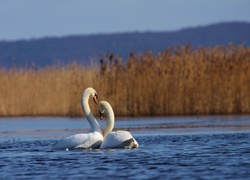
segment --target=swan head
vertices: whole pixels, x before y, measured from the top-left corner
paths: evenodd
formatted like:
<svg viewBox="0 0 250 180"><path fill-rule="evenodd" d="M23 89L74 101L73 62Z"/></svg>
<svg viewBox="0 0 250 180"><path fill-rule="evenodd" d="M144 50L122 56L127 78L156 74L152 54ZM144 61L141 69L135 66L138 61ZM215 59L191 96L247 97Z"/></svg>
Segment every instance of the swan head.
<svg viewBox="0 0 250 180"><path fill-rule="evenodd" d="M99 104L99 112L100 118L102 121L104 116L105 110L105 102L104 104L102 100Z"/></svg>
<svg viewBox="0 0 250 180"><path fill-rule="evenodd" d="M102 120L103 118L104 112L106 112L106 115L107 123L103 133L103 137L105 138L112 130L114 126L114 119L115 119L113 110L110 104L106 101L100 101L98 106L100 115L100 119Z"/></svg>
<svg viewBox="0 0 250 180"><path fill-rule="evenodd" d="M98 100L96 99L98 99L98 95L96 91L94 89L90 87L88 87L84 92L84 97L90 95L91 99L92 98L96 105L98 104Z"/></svg>
<svg viewBox="0 0 250 180"><path fill-rule="evenodd" d="M103 119L103 116L106 111L106 113L107 115L114 119L114 115L113 110L110 104L106 101L100 101L98 106L99 110L100 118Z"/></svg>

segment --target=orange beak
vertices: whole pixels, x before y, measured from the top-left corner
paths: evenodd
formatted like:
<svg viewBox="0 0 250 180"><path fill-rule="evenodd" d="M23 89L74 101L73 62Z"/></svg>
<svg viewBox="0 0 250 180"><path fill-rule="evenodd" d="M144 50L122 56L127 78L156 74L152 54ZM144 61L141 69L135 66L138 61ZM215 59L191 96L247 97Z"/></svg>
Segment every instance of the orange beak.
<svg viewBox="0 0 250 180"><path fill-rule="evenodd" d="M97 106L98 102L97 98L98 98L96 94L93 98L94 101Z"/></svg>

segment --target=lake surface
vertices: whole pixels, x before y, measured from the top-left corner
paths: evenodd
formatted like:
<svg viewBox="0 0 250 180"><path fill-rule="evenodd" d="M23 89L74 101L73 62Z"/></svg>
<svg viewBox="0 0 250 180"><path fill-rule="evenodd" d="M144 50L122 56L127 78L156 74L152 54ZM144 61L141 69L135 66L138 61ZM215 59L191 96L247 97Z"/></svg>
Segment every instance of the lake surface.
<svg viewBox="0 0 250 180"><path fill-rule="evenodd" d="M87 121L83 118L47 117L38 117L0 118L0 179L63 179L82 179L93 178L109 179L113 178L118 179L250 179L250 116L204 116L199 117L170 117L117 119L115 126L116 130L119 129L129 130L140 144L140 148L130 150L126 149L90 150L51 151L51 145L59 139L63 137L82 132L86 132L90 129ZM99 121L102 127L105 125L105 121Z"/></svg>

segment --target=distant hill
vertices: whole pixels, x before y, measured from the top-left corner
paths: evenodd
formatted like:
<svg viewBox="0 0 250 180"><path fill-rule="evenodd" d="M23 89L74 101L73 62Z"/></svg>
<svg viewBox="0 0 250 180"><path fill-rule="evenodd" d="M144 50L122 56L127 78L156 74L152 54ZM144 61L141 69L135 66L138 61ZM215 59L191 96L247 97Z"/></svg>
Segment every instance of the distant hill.
<svg viewBox="0 0 250 180"><path fill-rule="evenodd" d="M97 61L100 56L104 56L108 52L113 52L117 55L121 55L124 60L128 57L130 50L143 53L146 50L151 50L154 52L158 52L163 50L170 46L181 45L184 43L188 43L195 47L202 46L207 47L217 45L228 45L231 41L235 44L240 44L244 43L245 47L250 45L250 23L240 22L232 22L230 23L221 23L199 27L188 28L172 32L135 32L110 34L88 35L71 36L56 38L54 37L37 39L13 41L0 41L0 67L13 67L14 64L18 67L29 67L33 64L37 67L43 67L47 65L59 64L64 65L69 63L74 60L83 64L88 64L91 59Z"/></svg>

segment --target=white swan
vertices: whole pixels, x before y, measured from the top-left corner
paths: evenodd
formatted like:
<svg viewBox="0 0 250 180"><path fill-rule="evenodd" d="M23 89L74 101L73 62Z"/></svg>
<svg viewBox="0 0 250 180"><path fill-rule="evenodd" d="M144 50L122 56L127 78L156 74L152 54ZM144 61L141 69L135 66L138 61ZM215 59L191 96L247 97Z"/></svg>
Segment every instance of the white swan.
<svg viewBox="0 0 250 180"><path fill-rule="evenodd" d="M88 102L88 101L91 96L96 104L97 104L97 96L98 98L96 91L92 88L87 88L84 92L81 98L81 106L85 116L90 124L91 128L91 129L89 133L85 133L77 134L67 137L63 138L56 143L52 147L53 150L64 149L83 148L87 149L88 148L99 148L100 145L103 140L103 136L102 133L101 128L95 118L91 112Z"/></svg>
<svg viewBox="0 0 250 180"><path fill-rule="evenodd" d="M103 137L104 135L104 139L100 147L101 149L110 148L138 148L139 146L138 142L134 139L130 132L126 131L122 131L120 130L115 132L111 132L114 126L114 113L112 108L110 104L106 101L100 101L99 104L99 110L101 119L104 112L106 111L107 121L106 128L105 126Z"/></svg>

